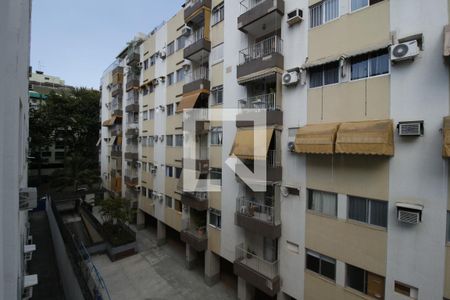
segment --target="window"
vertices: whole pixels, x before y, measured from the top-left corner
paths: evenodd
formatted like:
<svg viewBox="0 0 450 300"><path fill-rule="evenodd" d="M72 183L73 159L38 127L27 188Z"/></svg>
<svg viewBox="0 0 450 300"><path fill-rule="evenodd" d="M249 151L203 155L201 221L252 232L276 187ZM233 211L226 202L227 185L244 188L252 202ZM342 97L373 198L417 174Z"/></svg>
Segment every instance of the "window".
<svg viewBox="0 0 450 300"><path fill-rule="evenodd" d="M178 179L181 177L182 169L182 168L175 167L175 178Z"/></svg>
<svg viewBox="0 0 450 300"><path fill-rule="evenodd" d="M176 71L176 80L177 82L181 82L184 81L185 72L183 68L180 68L180 69Z"/></svg>
<svg viewBox="0 0 450 300"><path fill-rule="evenodd" d="M209 212L209 225L210 225L218 229L222 228L221 227L221 212L217 210L213 209L212 208Z"/></svg>
<svg viewBox="0 0 450 300"><path fill-rule="evenodd" d="M177 51L183 49L185 46L186 38L185 36L181 36L177 38Z"/></svg>
<svg viewBox="0 0 450 300"><path fill-rule="evenodd" d="M315 67L310 69L310 88L312 88L330 84L339 83L339 62L333 62L327 64Z"/></svg>
<svg viewBox="0 0 450 300"><path fill-rule="evenodd" d="M351 10L354 11L377 3L382 1L384 0L351 0Z"/></svg>
<svg viewBox="0 0 450 300"><path fill-rule="evenodd" d="M148 91L149 93L153 93L154 92L154 88L156 88L152 85L154 84L149 84L148 87Z"/></svg>
<svg viewBox="0 0 450 300"><path fill-rule="evenodd" d="M143 117L143 121L149 120L148 119L148 111L147 110L142 112Z"/></svg>
<svg viewBox="0 0 450 300"><path fill-rule="evenodd" d="M224 3L218 5L213 9L212 16L212 26L220 22L224 19Z"/></svg>
<svg viewBox="0 0 450 300"><path fill-rule="evenodd" d="M167 116L170 116L174 114L174 108L173 104L170 104L166 106L167 114Z"/></svg>
<svg viewBox="0 0 450 300"><path fill-rule="evenodd" d="M55 160L64 160L65 156L65 152L55 152Z"/></svg>
<svg viewBox="0 0 450 300"><path fill-rule="evenodd" d="M149 120L153 120L154 118L154 109L150 109L148 112L148 118Z"/></svg>
<svg viewBox="0 0 450 300"><path fill-rule="evenodd" d="M313 251L307 249L306 254L306 267L307 269L324 276L334 281L336 278L336 260Z"/></svg>
<svg viewBox="0 0 450 300"><path fill-rule="evenodd" d="M169 56L173 54L175 49L175 47L174 42L172 42L168 44L167 47L167 56Z"/></svg>
<svg viewBox="0 0 450 300"><path fill-rule="evenodd" d="M174 199L174 209L179 212L182 212L182 202L180 200Z"/></svg>
<svg viewBox="0 0 450 300"><path fill-rule="evenodd" d="M212 96L212 104L222 104L223 102L223 87L221 84L220 86L214 87L211 92Z"/></svg>
<svg viewBox="0 0 450 300"><path fill-rule="evenodd" d="M450 244L450 211L447 211L447 242L449 242Z"/></svg>
<svg viewBox="0 0 450 300"><path fill-rule="evenodd" d="M143 90L143 94L144 96L148 94L149 91L147 87L144 87Z"/></svg>
<svg viewBox="0 0 450 300"><path fill-rule="evenodd" d="M141 194L146 197L147 195L147 189L144 187L142 187L141 190Z"/></svg>
<svg viewBox="0 0 450 300"><path fill-rule="evenodd" d="M171 146L172 148L173 144L173 135L166 135L166 144L167 146Z"/></svg>
<svg viewBox="0 0 450 300"><path fill-rule="evenodd" d="M347 264L346 267L346 285L351 288L378 299L384 299L385 289L385 278L381 276L372 273L357 267Z"/></svg>
<svg viewBox="0 0 450 300"><path fill-rule="evenodd" d="M417 299L418 297L418 289L410 286L406 284L396 281L395 282L395 292L406 296L410 298L411 299Z"/></svg>
<svg viewBox="0 0 450 300"><path fill-rule="evenodd" d="M354 220L382 227L387 227L387 218L388 206L387 202L383 201L373 200L359 197L349 196L348 199L348 218Z"/></svg>
<svg viewBox="0 0 450 300"><path fill-rule="evenodd" d="M151 66L155 65L156 59L156 55L152 55L150 58L150 66Z"/></svg>
<svg viewBox="0 0 450 300"><path fill-rule="evenodd" d="M43 152L41 154L42 157L50 157L51 156L51 152L47 151Z"/></svg>
<svg viewBox="0 0 450 300"><path fill-rule="evenodd" d="M147 172L148 170L148 163L146 162L142 162L142 168L143 172Z"/></svg>
<svg viewBox="0 0 450 300"><path fill-rule="evenodd" d="M310 28L313 28L330 21L339 17L339 0L325 0L311 7L310 8Z"/></svg>
<svg viewBox="0 0 450 300"><path fill-rule="evenodd" d="M222 61L224 56L223 47L223 43L219 45L218 45L213 48L212 47L211 54L211 58L212 64L214 64L218 63Z"/></svg>
<svg viewBox="0 0 450 300"><path fill-rule="evenodd" d="M174 74L173 72L167 75L167 85L169 86L175 83L174 80Z"/></svg>
<svg viewBox="0 0 450 300"><path fill-rule="evenodd" d="M211 145L222 145L222 141L223 137L222 127L213 127L211 130Z"/></svg>
<svg viewBox="0 0 450 300"><path fill-rule="evenodd" d="M144 70L147 70L148 68L148 64L149 62L147 58L144 62Z"/></svg>
<svg viewBox="0 0 450 300"><path fill-rule="evenodd" d="M221 180L222 178L222 169L218 168L211 168L210 173L210 179Z"/></svg>
<svg viewBox="0 0 450 300"><path fill-rule="evenodd" d="M166 177L173 177L173 167L169 166L166 166Z"/></svg>
<svg viewBox="0 0 450 300"><path fill-rule="evenodd" d="M308 190L308 209L332 216L337 216L337 194L333 193L326 192L314 190Z"/></svg>
<svg viewBox="0 0 450 300"><path fill-rule="evenodd" d="M147 146L147 143L148 137L144 136L142 137L141 138L141 144L143 147Z"/></svg>
<svg viewBox="0 0 450 300"><path fill-rule="evenodd" d="M355 57L351 59L351 79L353 80L375 76L385 74L389 72L389 58L388 49L377 51L372 53L360 55Z"/></svg>
<svg viewBox="0 0 450 300"><path fill-rule="evenodd" d="M183 136L182 134L179 134L175 135L175 146L178 147L182 147L183 145Z"/></svg>
<svg viewBox="0 0 450 300"><path fill-rule="evenodd" d="M148 136L147 145L147 146L152 147L154 146L154 137L152 136Z"/></svg>
<svg viewBox="0 0 450 300"><path fill-rule="evenodd" d="M147 197L149 199L153 199L153 190L149 189L148 188Z"/></svg>
<svg viewBox="0 0 450 300"><path fill-rule="evenodd" d="M172 208L172 198L166 195L165 198L165 202L167 207Z"/></svg>

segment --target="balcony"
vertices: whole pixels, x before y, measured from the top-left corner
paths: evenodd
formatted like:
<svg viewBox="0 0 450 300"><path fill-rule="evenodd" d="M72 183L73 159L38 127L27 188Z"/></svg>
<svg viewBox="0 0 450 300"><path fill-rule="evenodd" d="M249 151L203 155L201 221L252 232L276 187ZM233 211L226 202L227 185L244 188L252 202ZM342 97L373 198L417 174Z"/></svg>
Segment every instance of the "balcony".
<svg viewBox="0 0 450 300"><path fill-rule="evenodd" d="M201 226L203 227L189 228L181 231L180 234L180 239L184 242L192 247L197 251L205 251L207 248L207 239L206 226Z"/></svg>
<svg viewBox="0 0 450 300"><path fill-rule="evenodd" d="M126 146L125 159L132 160L137 160L138 158L138 145L136 144L129 144Z"/></svg>
<svg viewBox="0 0 450 300"><path fill-rule="evenodd" d="M258 233L266 237L273 239L279 238L281 234L280 211L278 206L270 206L259 203L245 197L241 197L237 199L236 203L235 224L250 231ZM269 202L274 202L272 198Z"/></svg>
<svg viewBox="0 0 450 300"><path fill-rule="evenodd" d="M241 244L236 247L236 258L234 262L234 272L237 276L241 277L246 281L262 291L272 297L276 295L280 289L279 264L278 260L273 261L273 262L265 260L252 252L247 250L244 244Z"/></svg>
<svg viewBox="0 0 450 300"><path fill-rule="evenodd" d="M266 126L277 125L283 125L283 113L281 110L281 105L278 104L276 100L276 93L270 93L261 95L249 97L238 101L238 105L240 112L237 117L236 126L239 127L248 127L253 126L253 122L244 120L249 119L255 119L257 118L251 115L256 114L260 111L266 113ZM256 111L249 112L245 112L245 109L251 109ZM241 118L243 120L238 120Z"/></svg>
<svg viewBox="0 0 450 300"><path fill-rule="evenodd" d="M127 129L126 134L125 132L126 137L131 137L129 138L137 137L139 133L139 125L138 123L133 121L133 122L127 124Z"/></svg>
<svg viewBox="0 0 450 300"><path fill-rule="evenodd" d="M126 62L128 66L135 65L137 65L138 64L140 60L140 56L139 52L134 51L130 53L127 56Z"/></svg>
<svg viewBox="0 0 450 300"><path fill-rule="evenodd" d="M126 185L135 187L138 183L138 175L137 170L133 168L134 169L126 169L125 174L124 180Z"/></svg>
<svg viewBox="0 0 450 300"><path fill-rule="evenodd" d="M209 72L207 67L201 67L193 70L190 73L186 74L185 81L185 83L183 87L183 93L186 94L194 91L201 90L210 90Z"/></svg>
<svg viewBox="0 0 450 300"><path fill-rule="evenodd" d="M115 83L117 84L113 84L111 88L111 95L114 97L118 95L122 94L122 84L120 83Z"/></svg>
<svg viewBox="0 0 450 300"><path fill-rule="evenodd" d="M271 74L275 72L282 73L284 66L283 45L282 39L277 36L273 36L271 37L256 43L239 52L239 64L237 67L237 77L240 84L253 80L253 77L258 80L262 76Z"/></svg>
<svg viewBox="0 0 450 300"><path fill-rule="evenodd" d="M280 29L281 25L281 21L284 14L284 0L242 0L240 4L242 13L238 18L238 29L245 33L255 36L262 36ZM264 29L262 29L265 24Z"/></svg>
<svg viewBox="0 0 450 300"><path fill-rule="evenodd" d="M211 50L211 42L205 39L204 32L205 28L201 27L193 32L187 42L187 46L184 50L184 58L192 61L199 62L203 62L209 58L209 54Z"/></svg>
<svg viewBox="0 0 450 300"><path fill-rule="evenodd" d="M111 130L111 136L115 136L117 137L122 135L122 126L118 124L114 126Z"/></svg>
<svg viewBox="0 0 450 300"><path fill-rule="evenodd" d="M127 94L127 98L125 111L128 112L134 112L138 113L139 111L139 95L138 93L133 91L134 92L128 92Z"/></svg>
<svg viewBox="0 0 450 300"><path fill-rule="evenodd" d="M112 113L114 116L121 116L123 115L122 104L122 95L116 95L118 96L114 97L111 103L111 107Z"/></svg>
<svg viewBox="0 0 450 300"><path fill-rule="evenodd" d="M121 157L122 155L122 145L112 145L111 152L111 156L114 157Z"/></svg>
<svg viewBox="0 0 450 300"><path fill-rule="evenodd" d="M182 195L181 199L183 204L188 206L196 210L200 211L204 211L208 209L208 193L206 192L184 192Z"/></svg>
<svg viewBox="0 0 450 300"><path fill-rule="evenodd" d="M197 22L203 19L201 17L197 12L198 10L208 8L206 9L211 9L211 0L190 0L186 5L184 11L184 17L185 23L193 22Z"/></svg>
<svg viewBox="0 0 450 300"><path fill-rule="evenodd" d="M128 91L132 89L136 89L139 88L139 75L130 73L129 72L127 76L126 87L126 91Z"/></svg>
<svg viewBox="0 0 450 300"><path fill-rule="evenodd" d="M276 150L268 150L266 160L247 160L249 159L243 161L246 169L248 168L248 164L257 164L257 163L266 165L266 182L280 182L282 179L281 153L282 151ZM244 168L244 166L238 165L235 167L238 169L237 172L243 172L238 170L241 168ZM247 183L253 180L250 178L246 178ZM236 177L238 180L241 179L237 174Z"/></svg>

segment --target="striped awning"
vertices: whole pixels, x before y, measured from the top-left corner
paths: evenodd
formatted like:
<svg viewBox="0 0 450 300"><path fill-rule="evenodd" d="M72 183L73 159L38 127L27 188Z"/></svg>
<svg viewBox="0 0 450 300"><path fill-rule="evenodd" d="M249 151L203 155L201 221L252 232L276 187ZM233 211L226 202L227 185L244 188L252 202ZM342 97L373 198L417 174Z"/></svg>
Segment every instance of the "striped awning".
<svg viewBox="0 0 450 300"><path fill-rule="evenodd" d="M295 152L299 153L312 154L333 154L335 147L336 134L339 127L339 123L329 123L327 124L314 124L308 125L298 129L295 140Z"/></svg>
<svg viewBox="0 0 450 300"><path fill-rule="evenodd" d="M242 159L257 160L266 160L269 147L274 131L274 127L257 127L253 128L238 128L235 138L234 143L231 150L230 155L234 155Z"/></svg>

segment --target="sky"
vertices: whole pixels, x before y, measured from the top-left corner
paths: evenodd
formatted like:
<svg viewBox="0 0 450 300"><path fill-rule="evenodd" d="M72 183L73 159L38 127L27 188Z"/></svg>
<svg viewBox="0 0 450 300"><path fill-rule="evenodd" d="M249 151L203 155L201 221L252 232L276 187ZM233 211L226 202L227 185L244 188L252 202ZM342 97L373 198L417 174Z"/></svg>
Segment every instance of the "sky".
<svg viewBox="0 0 450 300"><path fill-rule="evenodd" d="M138 31L147 34L163 21L169 19L174 16L185 0L33 0L32 17L31 50L31 64L33 71L40 70L47 74L57 76L64 80L67 85L99 89L100 79L103 72Z"/></svg>

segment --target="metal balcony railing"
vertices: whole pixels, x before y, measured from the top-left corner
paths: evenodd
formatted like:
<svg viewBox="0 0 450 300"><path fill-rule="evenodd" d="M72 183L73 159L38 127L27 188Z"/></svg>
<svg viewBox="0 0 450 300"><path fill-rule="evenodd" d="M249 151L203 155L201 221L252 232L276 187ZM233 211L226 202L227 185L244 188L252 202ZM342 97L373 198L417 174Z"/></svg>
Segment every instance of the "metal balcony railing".
<svg viewBox="0 0 450 300"><path fill-rule="evenodd" d="M283 47L283 43L282 39L277 36L273 36L249 46L248 48L244 49L239 52L239 56L240 56L239 60L240 65L250 62L259 58L261 58L271 54L276 53L282 54Z"/></svg>
<svg viewBox="0 0 450 300"><path fill-rule="evenodd" d="M186 74L185 79L185 84L187 84L195 81L204 79L209 80L209 72L208 68L204 67L200 67L200 68L193 69L192 71Z"/></svg>
<svg viewBox="0 0 450 300"><path fill-rule="evenodd" d="M121 99L117 98L119 97L114 97L111 103L111 108L113 111L118 110L122 110L122 103Z"/></svg>
<svg viewBox="0 0 450 300"><path fill-rule="evenodd" d="M203 1L201 0L187 0L185 4L186 4L185 7L185 9L194 5L197 3Z"/></svg>
<svg viewBox="0 0 450 300"><path fill-rule="evenodd" d="M120 90L122 88L122 84L120 83L115 83L117 84L113 84L111 87L111 93L115 93L115 92Z"/></svg>
<svg viewBox="0 0 450 300"><path fill-rule="evenodd" d="M208 193L206 192L185 192L188 194L200 201L204 201L208 200Z"/></svg>
<svg viewBox="0 0 450 300"><path fill-rule="evenodd" d="M139 104L139 94L134 92L128 92L127 95L126 104L128 105L135 104Z"/></svg>
<svg viewBox="0 0 450 300"><path fill-rule="evenodd" d="M122 152L122 145L112 145L112 152Z"/></svg>
<svg viewBox="0 0 450 300"><path fill-rule="evenodd" d="M264 222L276 225L280 223L280 218L279 209L275 206L265 205L261 203L253 201L249 198L243 197L239 197L241 198L237 198L236 205L236 211L241 214L258 220ZM268 198L273 204L274 199L272 198Z"/></svg>
<svg viewBox="0 0 450 300"><path fill-rule="evenodd" d="M272 167L273 168L277 167L281 167L281 152L278 150L269 150L267 154L267 163L268 167Z"/></svg>
<svg viewBox="0 0 450 300"><path fill-rule="evenodd" d="M133 168L127 168L125 171L125 176L131 178L129 179L133 179L138 178L138 173L137 169Z"/></svg>
<svg viewBox="0 0 450 300"><path fill-rule="evenodd" d="M266 0L243 0L240 2L240 6L241 14L242 14L264 2Z"/></svg>
<svg viewBox="0 0 450 300"><path fill-rule="evenodd" d="M264 109L270 111L280 110L281 108L276 102L276 94L274 93L270 93L268 94L261 95L250 97L249 97L245 99L238 100L239 105L239 109L258 109L262 110Z"/></svg>
<svg viewBox="0 0 450 300"><path fill-rule="evenodd" d="M280 261L276 260L272 262L264 260L263 258L259 257L254 253L248 250L243 243L236 247L236 261L247 266L249 268L263 275L268 278L273 279L279 274L279 262Z"/></svg>
<svg viewBox="0 0 450 300"><path fill-rule="evenodd" d="M137 153L138 151L138 145L136 144L128 144L126 147L126 152L131 153Z"/></svg>
<svg viewBox="0 0 450 300"><path fill-rule="evenodd" d="M189 37L186 42L186 46L189 46L204 38L204 26L201 27L193 31Z"/></svg>

